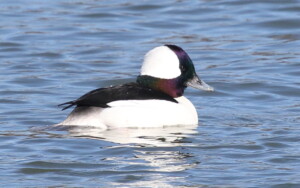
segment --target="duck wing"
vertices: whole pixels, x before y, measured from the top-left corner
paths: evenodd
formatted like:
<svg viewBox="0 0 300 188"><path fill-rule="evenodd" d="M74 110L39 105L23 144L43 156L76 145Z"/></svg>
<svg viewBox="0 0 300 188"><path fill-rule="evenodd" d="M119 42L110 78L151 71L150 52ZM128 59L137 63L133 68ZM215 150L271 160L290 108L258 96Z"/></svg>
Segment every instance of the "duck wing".
<svg viewBox="0 0 300 188"><path fill-rule="evenodd" d="M86 106L100 107L104 108L111 107L107 104L114 101L123 100L150 100L152 99L165 100L173 102L178 103L175 99L168 95L162 92L146 87L134 82L125 84L122 85L96 89L89 92L79 98L75 100L71 101L58 105L59 106L64 106L62 110L64 110L76 105L77 107Z"/></svg>

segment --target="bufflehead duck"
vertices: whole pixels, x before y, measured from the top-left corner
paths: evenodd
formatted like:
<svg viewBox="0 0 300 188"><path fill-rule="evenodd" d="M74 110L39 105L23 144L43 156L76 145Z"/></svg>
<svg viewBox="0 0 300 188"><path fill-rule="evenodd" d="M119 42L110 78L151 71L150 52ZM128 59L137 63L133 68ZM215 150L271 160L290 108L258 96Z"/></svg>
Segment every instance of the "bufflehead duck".
<svg viewBox="0 0 300 188"><path fill-rule="evenodd" d="M64 106L63 110L75 106L75 108L63 122L56 125L61 126L88 126L97 127L105 129L120 127L158 127L180 125L198 125L198 119L197 111L191 102L183 96L184 89L188 86L213 92L213 88L208 85L203 81L197 75L192 61L186 52L181 48L175 45L165 45L154 48L145 55L140 75L137 78L136 82L129 83L122 85L96 89L87 93L76 100L64 103L58 106Z"/></svg>

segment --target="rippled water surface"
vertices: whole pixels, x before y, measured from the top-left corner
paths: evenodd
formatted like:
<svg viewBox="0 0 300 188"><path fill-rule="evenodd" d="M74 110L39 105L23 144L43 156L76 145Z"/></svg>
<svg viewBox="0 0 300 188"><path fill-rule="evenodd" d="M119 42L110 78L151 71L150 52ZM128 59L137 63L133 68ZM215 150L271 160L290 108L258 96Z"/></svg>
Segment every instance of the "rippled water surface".
<svg viewBox="0 0 300 188"><path fill-rule="evenodd" d="M160 1L136 1L64 0L44 1L32 0L22 1L0 1L0 76L1 80L0 97L0 187L182 187L300 187L300 78L300 0L275 1L241 0ZM143 55L152 48L167 43L177 44L188 52L202 78L216 89L214 93L188 89L185 94L196 106L199 116L199 125L195 127L178 127L154 129L118 129L101 132L96 130L52 130L47 126L60 122L70 111L62 111L56 105L71 100L93 89L133 81L138 74Z"/></svg>

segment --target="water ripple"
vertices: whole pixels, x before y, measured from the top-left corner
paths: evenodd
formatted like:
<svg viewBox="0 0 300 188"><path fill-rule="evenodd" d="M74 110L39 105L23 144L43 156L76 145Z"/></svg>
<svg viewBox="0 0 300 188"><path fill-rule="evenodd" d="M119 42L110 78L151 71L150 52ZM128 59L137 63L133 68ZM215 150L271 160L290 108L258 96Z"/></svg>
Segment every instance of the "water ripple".
<svg viewBox="0 0 300 188"><path fill-rule="evenodd" d="M278 1L236 0L224 1L180 1L172 0L163 2L78 0L74 1L44 1L30 0L25 2L17 1L0 1L0 55L1 59L0 120L0 154L0 180L3 187L66 187L168 187L300 187L299 138L300 109L299 92L300 59L299 46L299 0ZM50 129L52 125L64 119L70 111L60 111L57 104L72 100L93 89L133 81L138 73L143 56L149 49L165 43L177 44L185 49L193 60L196 70L205 81L217 89L213 94L189 89L184 93L196 106L199 116L199 125L195 127L179 127L156 129L122 129L103 131L90 128L85 129L69 128L58 130Z"/></svg>

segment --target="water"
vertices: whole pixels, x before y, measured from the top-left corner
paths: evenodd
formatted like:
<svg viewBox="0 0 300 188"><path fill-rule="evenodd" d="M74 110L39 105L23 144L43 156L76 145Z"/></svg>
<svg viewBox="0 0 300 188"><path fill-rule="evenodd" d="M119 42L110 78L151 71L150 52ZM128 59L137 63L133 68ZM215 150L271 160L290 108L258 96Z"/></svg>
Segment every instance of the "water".
<svg viewBox="0 0 300 188"><path fill-rule="evenodd" d="M300 131L299 126L300 96L300 49L300 0L275 1L238 0L222 1L118 1L76 0L72 1L62 0L47 1L27 0L26 4L22 1L0 1L0 58L1 62L0 117L0 181L1 187L211 187L300 187ZM64 119L70 111L62 111L55 105L74 99L95 88L123 83L134 80L139 71L143 55L149 50L165 43L172 43L183 47L193 60L197 71L205 81L217 89L214 93L188 89L185 94L195 105L199 114L199 127L179 127L155 129L123 129L101 132L93 130L71 131L44 129L51 125L57 123Z"/></svg>

